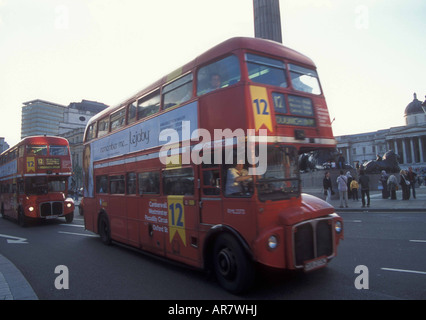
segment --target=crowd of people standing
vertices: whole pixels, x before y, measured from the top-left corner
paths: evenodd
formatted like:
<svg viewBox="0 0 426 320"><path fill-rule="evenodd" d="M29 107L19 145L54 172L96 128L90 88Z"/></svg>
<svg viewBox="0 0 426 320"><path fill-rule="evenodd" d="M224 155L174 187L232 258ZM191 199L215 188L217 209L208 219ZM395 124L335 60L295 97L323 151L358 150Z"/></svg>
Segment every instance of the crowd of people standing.
<svg viewBox="0 0 426 320"><path fill-rule="evenodd" d="M348 170L345 175L344 170L340 170L340 174L337 178L336 182L339 195L340 204L340 208L348 207L348 199L355 201L359 200L358 195L360 191L362 203L362 207L370 207L370 178L362 168L359 172L359 176L356 180ZM410 166L408 170L400 170L399 179L393 174L388 174L383 170L380 177L378 187L382 192L382 198L386 199L397 200L396 190L402 189L402 200L409 200L411 195L415 200L416 196L415 186L417 179L417 175ZM330 172L326 170L323 182L324 194L326 201L330 203L331 197L334 193L332 181L330 177Z"/></svg>

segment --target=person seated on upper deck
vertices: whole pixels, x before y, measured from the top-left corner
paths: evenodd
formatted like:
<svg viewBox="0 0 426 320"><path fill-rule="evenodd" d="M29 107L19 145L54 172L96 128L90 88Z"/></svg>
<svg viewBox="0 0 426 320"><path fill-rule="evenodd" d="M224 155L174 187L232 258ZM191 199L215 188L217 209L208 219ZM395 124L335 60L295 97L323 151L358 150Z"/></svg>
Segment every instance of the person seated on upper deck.
<svg viewBox="0 0 426 320"><path fill-rule="evenodd" d="M210 76L210 86L207 90L206 93L211 92L215 90L220 89L222 84L221 77L218 73L212 73Z"/></svg>
<svg viewBox="0 0 426 320"><path fill-rule="evenodd" d="M225 196L236 195L243 195L245 192L245 188L244 184L251 181L252 177L248 175L248 171L244 167L244 163L241 159L237 164L236 167L232 167L228 169L227 174L227 178L225 192Z"/></svg>

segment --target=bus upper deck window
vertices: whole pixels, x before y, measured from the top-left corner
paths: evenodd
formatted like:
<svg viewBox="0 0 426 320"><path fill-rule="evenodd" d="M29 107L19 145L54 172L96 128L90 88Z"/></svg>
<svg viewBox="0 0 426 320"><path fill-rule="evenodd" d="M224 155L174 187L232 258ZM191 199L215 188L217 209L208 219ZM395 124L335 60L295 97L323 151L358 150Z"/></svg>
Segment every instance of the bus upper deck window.
<svg viewBox="0 0 426 320"><path fill-rule="evenodd" d="M86 141L89 141L97 137L96 136L97 123L95 122L89 126L86 135Z"/></svg>
<svg viewBox="0 0 426 320"><path fill-rule="evenodd" d="M289 64L289 68L291 77L292 84L294 89L300 91L315 94L317 95L321 94L321 91L318 78L316 71L306 68L292 64Z"/></svg>
<svg viewBox="0 0 426 320"><path fill-rule="evenodd" d="M137 104L137 111L138 119L142 119L158 112L160 108L160 95L158 91L154 93L140 99Z"/></svg>
<svg viewBox="0 0 426 320"><path fill-rule="evenodd" d="M240 81L241 76L239 61L237 57L232 55L223 59L210 64L199 69L197 76L197 95L199 96L215 90L229 86L236 83Z"/></svg>
<svg viewBox="0 0 426 320"><path fill-rule="evenodd" d="M283 61L253 54L247 53L246 56L246 61L248 70L249 78L253 82L276 86L283 87L288 87L285 71L285 65Z"/></svg>
<svg viewBox="0 0 426 320"><path fill-rule="evenodd" d="M128 105L128 110L127 123L130 124L136 121L137 111L136 101L135 101Z"/></svg>
<svg viewBox="0 0 426 320"><path fill-rule="evenodd" d="M50 155L55 156L64 156L68 155L68 147L66 146L51 146L49 147L50 151Z"/></svg>
<svg viewBox="0 0 426 320"><path fill-rule="evenodd" d="M125 120L126 110L127 109L123 108L122 109L118 111L113 113L111 116L111 131L113 131L122 127L125 125Z"/></svg>
<svg viewBox="0 0 426 320"><path fill-rule="evenodd" d="M173 107L185 102L192 98L192 85L193 77L192 73L184 76L175 81L167 85L163 89L163 108L165 109Z"/></svg>
<svg viewBox="0 0 426 320"><path fill-rule="evenodd" d="M47 154L47 146L45 145L31 145L27 146L27 154L31 155L46 156Z"/></svg>
<svg viewBox="0 0 426 320"><path fill-rule="evenodd" d="M98 137L101 137L109 133L109 117L105 117L99 121L98 132Z"/></svg>

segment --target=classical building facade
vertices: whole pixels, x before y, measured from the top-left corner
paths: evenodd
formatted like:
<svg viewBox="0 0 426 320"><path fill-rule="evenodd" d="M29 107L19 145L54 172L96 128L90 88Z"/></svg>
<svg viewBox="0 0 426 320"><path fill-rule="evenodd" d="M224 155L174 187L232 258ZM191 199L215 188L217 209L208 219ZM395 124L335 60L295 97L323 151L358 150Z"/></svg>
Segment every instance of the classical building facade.
<svg viewBox="0 0 426 320"><path fill-rule="evenodd" d="M367 161L376 159L378 155L382 156L388 151L393 150L399 157L400 166L403 168L410 166L417 167L426 167L426 99L423 103L417 99L417 95L414 93L414 99L406 106L404 115L406 125L367 133L341 136L336 137L338 150L345 158L346 162L355 167L356 163L363 163Z"/></svg>

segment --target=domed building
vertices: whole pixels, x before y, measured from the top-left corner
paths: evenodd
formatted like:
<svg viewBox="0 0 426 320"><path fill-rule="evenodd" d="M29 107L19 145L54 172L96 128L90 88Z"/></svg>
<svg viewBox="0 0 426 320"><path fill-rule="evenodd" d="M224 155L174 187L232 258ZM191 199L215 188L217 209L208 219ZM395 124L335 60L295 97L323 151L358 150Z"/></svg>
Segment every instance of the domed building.
<svg viewBox="0 0 426 320"><path fill-rule="evenodd" d="M355 167L357 163L361 164L367 161L376 159L378 155L383 156L387 151L392 150L399 156L400 168L406 168L411 165L414 168L426 167L426 97L424 102L419 101L415 92L414 99L406 106L404 114L406 125L362 134L348 135L336 137L338 150L342 153L348 163Z"/></svg>
<svg viewBox="0 0 426 320"><path fill-rule="evenodd" d="M424 102L423 103L417 99L417 95L415 92L413 101L408 104L405 110L406 125L409 126L414 126L424 124L426 123L426 97ZM425 106L421 105L425 103Z"/></svg>

